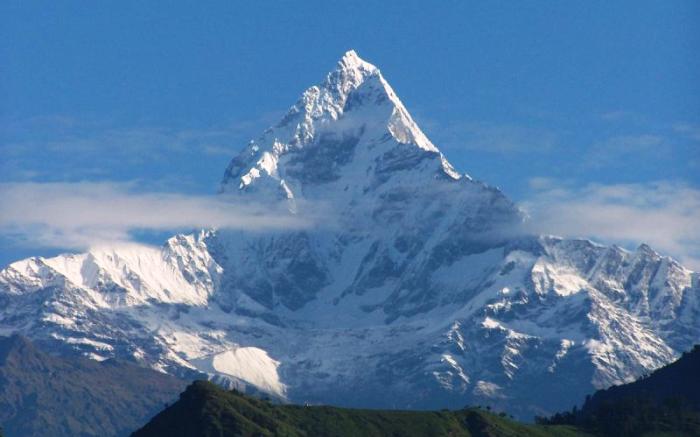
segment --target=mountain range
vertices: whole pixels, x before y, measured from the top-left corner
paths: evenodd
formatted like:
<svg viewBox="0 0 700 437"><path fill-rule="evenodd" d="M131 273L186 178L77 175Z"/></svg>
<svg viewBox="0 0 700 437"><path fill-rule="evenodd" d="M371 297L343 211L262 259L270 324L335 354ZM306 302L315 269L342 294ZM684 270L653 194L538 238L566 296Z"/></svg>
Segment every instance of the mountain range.
<svg viewBox="0 0 700 437"><path fill-rule="evenodd" d="M527 215L498 189L457 171L419 128L379 69L349 50L320 84L307 89L281 120L248 144L225 170L219 194L223 202L264 208L302 223L293 229L242 231L209 228L171 238L160 248L128 243L94 248L85 253L19 260L0 271L0 333L20 333L58 352L80 353L98 361L115 358L183 377L204 373L223 386L265 392L279 400L358 407L431 409L484 403L526 419L570 408L591 391L630 381L674 360L700 340L700 276L642 243L634 252L585 240L530 234Z"/></svg>

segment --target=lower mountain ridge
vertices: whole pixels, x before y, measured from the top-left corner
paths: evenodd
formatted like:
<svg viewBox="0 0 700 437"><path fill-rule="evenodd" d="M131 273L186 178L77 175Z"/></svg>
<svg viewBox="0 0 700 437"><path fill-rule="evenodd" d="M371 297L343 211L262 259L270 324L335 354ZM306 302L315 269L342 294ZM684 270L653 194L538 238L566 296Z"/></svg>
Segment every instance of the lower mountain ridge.
<svg viewBox="0 0 700 437"><path fill-rule="evenodd" d="M88 437L125 436L148 420L168 403L175 401L188 382L175 377L131 364L110 360L99 362L82 357L59 357L44 353L22 336L0 337L0 435L7 437L44 437L77 436Z"/></svg>
<svg viewBox="0 0 700 437"><path fill-rule="evenodd" d="M256 399L235 391L227 391L207 381L195 381L180 397L178 401L153 418L146 426L133 433L131 437L158 437L162 436L181 437L266 436L327 436L346 437L417 436L534 437L571 437L588 435L572 427L562 426L526 425L479 408L472 408L456 411L400 411L360 410L321 406L276 405L264 400Z"/></svg>

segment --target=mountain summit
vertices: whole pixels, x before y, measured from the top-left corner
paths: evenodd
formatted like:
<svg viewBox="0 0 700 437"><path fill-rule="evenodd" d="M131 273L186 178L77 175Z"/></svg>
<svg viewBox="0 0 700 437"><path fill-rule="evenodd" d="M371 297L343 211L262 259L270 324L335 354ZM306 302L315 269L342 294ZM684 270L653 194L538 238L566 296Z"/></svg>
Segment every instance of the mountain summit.
<svg viewBox="0 0 700 437"><path fill-rule="evenodd" d="M223 191L247 190L258 179L271 179L271 182L258 182L259 185L270 184L278 187L279 195L290 198L294 196L292 189L301 190L305 184L329 182L339 177L337 167L345 167L353 161L363 160L354 164L371 164L372 160L404 144L403 153L414 154L416 148L431 155L445 174L456 179L461 177L422 132L377 68L363 60L352 50L346 53L321 84L307 89L298 101L276 125L266 130L260 138L250 143L229 165L222 183Z"/></svg>
<svg viewBox="0 0 700 437"><path fill-rule="evenodd" d="M307 89L280 122L264 132L231 161L222 180L221 193L232 201L287 202L290 215L323 205L323 212L310 229L253 233L213 230L173 237L159 250L147 247L107 248L85 254L21 260L0 271L0 329L51 342L57 350L77 350L96 359L119 357L174 374L204 372L217 382L262 390L285 399L350 406L398 408L460 407L469 403L488 404L528 418L568 408L590 391L633 379L668 362L700 339L699 276L643 245L635 253L586 241L522 234L520 209L497 189L458 173L421 131L378 69L349 51L319 85Z"/></svg>

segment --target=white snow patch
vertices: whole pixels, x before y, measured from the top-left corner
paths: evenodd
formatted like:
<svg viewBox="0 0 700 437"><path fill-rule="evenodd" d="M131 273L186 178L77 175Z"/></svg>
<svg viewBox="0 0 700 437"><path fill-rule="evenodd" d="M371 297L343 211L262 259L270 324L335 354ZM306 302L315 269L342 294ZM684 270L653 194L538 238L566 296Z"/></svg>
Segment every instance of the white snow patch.
<svg viewBox="0 0 700 437"><path fill-rule="evenodd" d="M504 396L500 393L502 389L499 385L488 381L478 380L473 391L475 395L480 395L495 398L500 398Z"/></svg>
<svg viewBox="0 0 700 437"><path fill-rule="evenodd" d="M98 350L105 351L112 351L113 347L109 344L93 340L86 338L77 338L69 337L64 339L65 342L69 344L83 345L90 346Z"/></svg>
<svg viewBox="0 0 700 437"><path fill-rule="evenodd" d="M486 317L482 322L482 326L487 329L499 329L499 328L503 329L503 326L497 321L489 317Z"/></svg>
<svg viewBox="0 0 700 437"><path fill-rule="evenodd" d="M42 319L42 321L53 324L60 325L67 328L73 327L75 324L75 320L65 317L55 313L50 313L45 315Z"/></svg>
<svg viewBox="0 0 700 437"><path fill-rule="evenodd" d="M286 391L286 385L281 382L278 372L280 362L273 359L264 350L254 347L240 347L191 361L192 364L200 370L210 373L216 373L240 379L253 385L260 389L277 395L284 396Z"/></svg>

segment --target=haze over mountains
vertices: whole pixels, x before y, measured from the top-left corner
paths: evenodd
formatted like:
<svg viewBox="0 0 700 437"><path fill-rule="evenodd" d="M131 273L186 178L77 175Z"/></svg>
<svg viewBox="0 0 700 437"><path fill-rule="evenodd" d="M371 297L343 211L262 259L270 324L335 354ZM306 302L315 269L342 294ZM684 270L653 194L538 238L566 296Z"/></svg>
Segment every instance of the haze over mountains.
<svg viewBox="0 0 700 437"><path fill-rule="evenodd" d="M378 69L349 51L320 85L308 88L281 121L249 144L226 168L220 195L230 202L287 207L284 213L307 220L308 226L287 231L238 232L212 229L172 237L159 249L137 245L97 248L86 253L17 261L0 272L0 332L18 332L51 345L57 351L78 351L98 360L116 357L180 376L204 372L220 383L259 390L294 401L351 406L395 408L439 408L485 403L525 418L569 408L595 389L629 381L671 361L700 340L700 276L643 244L634 252L586 241L526 234L520 209L497 189L459 173L421 131Z"/></svg>
<svg viewBox="0 0 700 437"><path fill-rule="evenodd" d="M125 436L146 422L164 407L177 399L178 395L186 386L187 382L169 375L117 360L98 362L83 357L53 356L43 352L23 336L0 337L0 435L12 437L111 436Z"/></svg>

